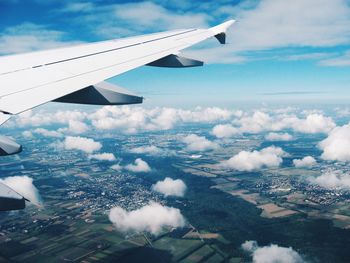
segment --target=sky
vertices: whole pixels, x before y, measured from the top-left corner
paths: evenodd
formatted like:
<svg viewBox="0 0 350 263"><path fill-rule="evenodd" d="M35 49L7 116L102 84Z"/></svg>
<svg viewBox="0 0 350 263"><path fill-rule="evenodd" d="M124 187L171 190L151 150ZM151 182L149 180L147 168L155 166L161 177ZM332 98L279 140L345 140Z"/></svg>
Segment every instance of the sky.
<svg viewBox="0 0 350 263"><path fill-rule="evenodd" d="M0 0L0 55L6 55L125 37L180 28L209 27L230 19L236 19L237 23L228 31L228 44L222 47L214 38L183 52L183 55L205 61L205 66L191 69L171 69L148 67L143 67L113 78L110 81L146 97L145 105L158 106L179 106L183 107L249 105L249 103L310 103L346 103L350 97L349 85L350 79L349 69L350 63L350 0L299 0L287 1L265 0L243 0L191 1L187 0L151 1L116 1L106 0L84 1L50 0Z"/></svg>

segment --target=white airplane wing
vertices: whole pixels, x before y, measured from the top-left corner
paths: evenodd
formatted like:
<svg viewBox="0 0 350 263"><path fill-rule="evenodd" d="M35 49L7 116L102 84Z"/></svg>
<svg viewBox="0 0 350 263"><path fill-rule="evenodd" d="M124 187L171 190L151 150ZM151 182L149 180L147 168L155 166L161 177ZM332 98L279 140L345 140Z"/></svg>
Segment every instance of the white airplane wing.
<svg viewBox="0 0 350 263"><path fill-rule="evenodd" d="M143 98L137 96L126 90L104 81L115 76L144 65L163 67L185 67L202 66L203 62L178 56L181 50L215 36L221 44L225 43L225 32L235 21L231 20L209 29L188 29L171 31L128 38L100 42L44 51L0 57L0 126L12 116L51 101L71 103L106 105L116 105L142 103ZM0 136L0 155L6 155L18 153L23 148L18 144L5 136ZM3 191L0 187L0 196Z"/></svg>
<svg viewBox="0 0 350 263"><path fill-rule="evenodd" d="M72 47L24 54L0 57L0 111L4 113L17 114L42 104L49 102L87 87L94 85L114 76L118 75L141 66L149 64L155 66L177 66L170 61L177 58L172 56L169 60L165 59L169 55L175 55L184 49L215 35L224 44L224 34L227 29L235 21L228 21L215 27L208 29L192 29L171 31L123 39L100 42ZM178 65L181 65L181 58L178 58ZM191 60L184 61L190 64Z"/></svg>

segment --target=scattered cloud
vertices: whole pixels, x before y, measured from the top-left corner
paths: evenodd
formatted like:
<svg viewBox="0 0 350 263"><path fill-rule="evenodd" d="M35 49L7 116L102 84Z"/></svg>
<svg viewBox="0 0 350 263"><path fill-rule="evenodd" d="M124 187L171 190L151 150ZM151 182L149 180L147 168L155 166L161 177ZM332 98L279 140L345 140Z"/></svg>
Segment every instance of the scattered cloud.
<svg viewBox="0 0 350 263"><path fill-rule="evenodd" d="M231 125L227 124L221 124L214 126L214 128L212 130L212 134L216 136L218 138L229 138L235 135L240 134L240 133L239 129L236 128Z"/></svg>
<svg viewBox="0 0 350 263"><path fill-rule="evenodd" d="M110 153L101 153L97 154L91 154L87 157L90 159L98 160L103 161L114 161L116 160L116 156L115 158L114 154Z"/></svg>
<svg viewBox="0 0 350 263"><path fill-rule="evenodd" d="M149 145L151 146L143 146L132 148L129 151L129 152L139 154L146 154L157 155L162 153L162 149L153 145Z"/></svg>
<svg viewBox="0 0 350 263"><path fill-rule="evenodd" d="M321 157L326 160L341 161L345 162L350 160L350 124L334 128L329 134L327 138L319 143L319 147L323 150Z"/></svg>
<svg viewBox="0 0 350 263"><path fill-rule="evenodd" d="M159 181L154 185L152 187L153 190L160 193L164 194L166 197L169 196L174 196L183 197L187 188L185 183L182 180L178 179L174 180L171 178L168 177L163 180L164 181Z"/></svg>
<svg viewBox="0 0 350 263"><path fill-rule="evenodd" d="M203 13L193 12L186 10L180 10L177 8L171 10L164 6L164 3L160 4L146 1L135 2L97 5L93 2L69 3L58 12L65 13L75 13L79 14L76 20L72 20L76 23L80 25L84 23L85 28L89 29L91 33L97 36L107 38L117 38L123 36L142 34L150 32L156 32L175 29L198 27L207 27L210 16L204 12Z"/></svg>
<svg viewBox="0 0 350 263"><path fill-rule="evenodd" d="M219 146L217 143L210 141L203 136L199 136L195 134L191 134L181 139L183 143L187 144L186 149L189 151L203 151L214 150L220 147Z"/></svg>
<svg viewBox="0 0 350 263"><path fill-rule="evenodd" d="M71 136L67 136L61 145L67 150L79 150L90 154L101 149L102 147L101 143L97 142L92 139L78 136L77 137Z"/></svg>
<svg viewBox="0 0 350 263"><path fill-rule="evenodd" d="M301 159L294 159L293 162L294 166L298 168L303 167L310 167L315 165L316 164L316 160L311 156L307 156Z"/></svg>
<svg viewBox="0 0 350 263"><path fill-rule="evenodd" d="M88 126L83 122L78 120L76 120L72 119L74 120L69 120L68 124L69 124L67 131L71 133L77 134L81 134L86 132L88 130Z"/></svg>
<svg viewBox="0 0 350 263"><path fill-rule="evenodd" d="M350 188L350 174L348 173L337 170L328 170L324 172L320 176L316 177L310 177L308 178L310 182L318 185L324 188L329 189L345 189L349 190Z"/></svg>
<svg viewBox="0 0 350 263"><path fill-rule="evenodd" d="M112 165L110 168L116 171L120 171L124 169L123 168L120 164L114 164L116 165Z"/></svg>
<svg viewBox="0 0 350 263"><path fill-rule="evenodd" d="M307 115L304 119L298 117L294 115L278 114L273 116L265 112L261 111L256 111L251 115L246 115L239 119L233 121L234 124L239 127L239 131L243 133L259 133L265 131L280 131L284 129L291 129L297 132L306 133L327 133L333 129L336 126L332 118L323 115L319 113L311 113Z"/></svg>
<svg viewBox="0 0 350 263"><path fill-rule="evenodd" d="M96 111L88 117L91 121L94 127L101 130L112 130L117 129L125 132L126 133L135 133L139 131L144 131L167 130L172 128L179 123L209 123L224 120L228 120L236 112L214 107L210 108L197 108L193 110L187 110L171 108L158 108L148 109L141 107L134 107L124 106L120 107L112 106L106 106Z"/></svg>
<svg viewBox="0 0 350 263"><path fill-rule="evenodd" d="M255 3L243 8L240 5L236 6L221 6L217 11L223 15L236 18L238 21L228 33L229 44L223 48L215 47L206 47L194 52L194 56L197 58L203 57L207 62L232 63L239 63L259 58L275 59L276 57L281 58L281 56L276 54L281 49L293 48L297 53L301 51L297 48L312 47L331 47L350 43L350 34L348 30L350 23L349 15L350 9L348 2L344 0L337 0L333 1L323 0L313 0L305 1L301 0L291 1L285 1L263 0L261 1L248 1ZM249 56L249 52L267 51L268 49L272 52L260 52L262 55ZM287 59L292 55L288 54Z"/></svg>
<svg viewBox="0 0 350 263"><path fill-rule="evenodd" d="M225 168L234 169L240 171L251 171L260 169L266 167L270 168L271 167L278 167L282 162L282 157L287 154L279 147L272 146L263 149L259 151L242 151L232 157L228 160L220 162L220 166Z"/></svg>
<svg viewBox="0 0 350 263"><path fill-rule="evenodd" d="M287 263L301 263L305 262L298 252L293 249L294 248L288 247L290 248L283 247L273 244L266 246L258 246L257 241L245 241L241 246L243 250L251 254L252 255L252 259L254 263L268 263L272 262Z"/></svg>
<svg viewBox="0 0 350 263"><path fill-rule="evenodd" d="M0 35L0 55L4 55L34 51L55 48L64 46L69 45L77 44L81 42L67 40L64 32L50 29L47 26L27 22L14 26L8 27L3 30Z"/></svg>
<svg viewBox="0 0 350 263"><path fill-rule="evenodd" d="M38 205L42 205L42 201L39 192L33 183L33 179L27 176L11 176L13 177L9 177L2 179L0 179L0 183L2 183L6 185L11 188L24 197L29 200L34 204Z"/></svg>
<svg viewBox="0 0 350 263"><path fill-rule="evenodd" d="M288 133L277 133L271 132L265 136L265 139L269 141L289 141L293 140L293 136Z"/></svg>
<svg viewBox="0 0 350 263"><path fill-rule="evenodd" d="M151 131L157 131L173 129L177 125L192 123L201 123L216 124L211 133L218 138L228 138L240 134L253 134L263 132L276 132L288 130L303 133L328 133L336 126L332 118L328 117L317 111L299 112L300 115L306 117L299 117L291 112L278 110L274 111L263 110L249 111L245 112L241 111L224 109L215 107L203 108L198 107L192 110L187 110L176 108L159 108L161 107L150 108L123 106L119 107L115 106L105 106L93 112L89 113L78 111L62 111L52 112L40 111L35 113L31 111L20 114L18 118L11 120L5 124L9 127L13 127L48 126L53 124L68 125L68 127L58 129L58 132L79 135L91 129L101 132L108 130L117 130L126 134ZM153 147L148 149L151 151L156 149ZM144 149L140 148L135 150L141 151ZM221 123L226 121L226 125Z"/></svg>
<svg viewBox="0 0 350 263"><path fill-rule="evenodd" d="M25 138L29 139L34 137L31 131L23 131L22 134Z"/></svg>
<svg viewBox="0 0 350 263"><path fill-rule="evenodd" d="M350 49L342 54L337 56L333 56L332 58L329 58L321 60L318 64L322 66L339 67L350 66Z"/></svg>
<svg viewBox="0 0 350 263"><path fill-rule="evenodd" d="M292 125L295 131L306 133L327 133L329 132L336 126L332 118L323 116L322 114L311 114L306 117L306 119L295 121Z"/></svg>
<svg viewBox="0 0 350 263"><path fill-rule="evenodd" d="M45 128L38 128L34 130L33 129L33 133L36 133L42 135L46 137L50 137L59 138L63 137L63 134L57 131L44 129ZM27 135L29 135L28 133Z"/></svg>
<svg viewBox="0 0 350 263"><path fill-rule="evenodd" d="M137 158L133 164L129 164L124 167L125 169L129 171L138 173L141 172L150 172L151 170L151 169L147 162L146 162L140 158Z"/></svg>
<svg viewBox="0 0 350 263"><path fill-rule="evenodd" d="M82 121L87 117L87 113L76 110L71 111L67 110L64 111L60 110L56 112L52 112L41 110L35 113L33 110L29 110L22 113L15 117L12 121L13 121L12 126L26 127L27 126L43 126L55 124L68 124L73 121Z"/></svg>
<svg viewBox="0 0 350 263"><path fill-rule="evenodd" d="M114 225L118 231L126 233L131 232L137 233L144 232L148 232L154 235L158 235L165 227L169 227L173 228L182 227L185 225L185 220L181 213L179 209L174 208L165 206L155 202L152 202L147 205L138 209L131 211L127 211L120 207L115 207L110 210L109 217L110 220Z"/></svg>

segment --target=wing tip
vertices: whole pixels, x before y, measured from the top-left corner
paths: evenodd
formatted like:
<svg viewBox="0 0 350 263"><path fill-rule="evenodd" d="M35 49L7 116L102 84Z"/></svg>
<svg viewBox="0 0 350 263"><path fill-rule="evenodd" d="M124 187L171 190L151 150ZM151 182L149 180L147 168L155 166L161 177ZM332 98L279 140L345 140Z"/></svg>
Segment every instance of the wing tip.
<svg viewBox="0 0 350 263"><path fill-rule="evenodd" d="M224 22L218 25L211 28L209 29L211 30L216 34L225 33L235 22L236 24L236 20L232 19L229 20Z"/></svg>

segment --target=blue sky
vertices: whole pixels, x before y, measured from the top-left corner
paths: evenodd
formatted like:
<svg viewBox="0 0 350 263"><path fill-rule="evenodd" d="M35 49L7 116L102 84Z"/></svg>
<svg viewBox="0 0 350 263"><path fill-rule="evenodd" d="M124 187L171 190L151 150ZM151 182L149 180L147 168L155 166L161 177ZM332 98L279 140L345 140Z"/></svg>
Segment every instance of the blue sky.
<svg viewBox="0 0 350 263"><path fill-rule="evenodd" d="M229 44L224 47L219 45L215 40L211 40L183 53L206 62L205 67L189 69L163 69L143 67L114 78L111 81L131 90L135 91L147 98L146 105L195 106L244 104L248 102L308 103L312 102L335 103L346 103L350 97L349 85L350 81L350 2L345 0L298 0L292 1L258 0L234 1L223 0L198 2L185 0L169 1L113 1L103 0L89 1L41 0L0 0L0 54L4 55L77 44L83 42L97 41L179 28L204 27L211 26L231 18L239 20L228 33Z"/></svg>

